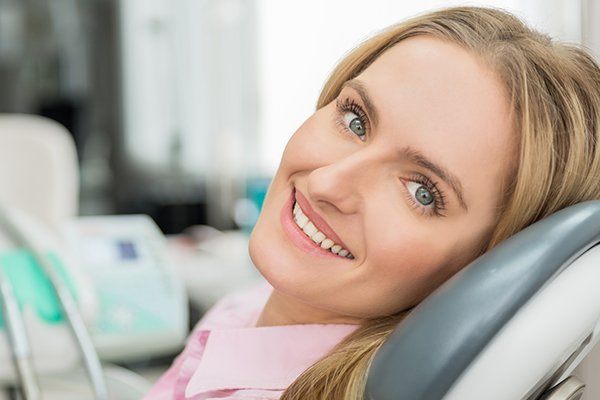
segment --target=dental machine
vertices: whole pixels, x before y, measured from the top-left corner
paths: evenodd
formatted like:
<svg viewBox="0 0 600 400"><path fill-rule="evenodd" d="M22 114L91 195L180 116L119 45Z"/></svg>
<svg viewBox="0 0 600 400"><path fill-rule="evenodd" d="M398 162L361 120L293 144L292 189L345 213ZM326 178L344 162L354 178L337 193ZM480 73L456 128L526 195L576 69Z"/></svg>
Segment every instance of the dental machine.
<svg viewBox="0 0 600 400"><path fill-rule="evenodd" d="M183 283L170 264L164 235L150 217L143 215L77 217L77 156L70 134L61 126L43 117L0 114L0 238L0 392L0 399L132 399L140 399L152 384L133 372L114 363L145 362L153 357L173 354L179 351L188 332L188 303Z"/></svg>

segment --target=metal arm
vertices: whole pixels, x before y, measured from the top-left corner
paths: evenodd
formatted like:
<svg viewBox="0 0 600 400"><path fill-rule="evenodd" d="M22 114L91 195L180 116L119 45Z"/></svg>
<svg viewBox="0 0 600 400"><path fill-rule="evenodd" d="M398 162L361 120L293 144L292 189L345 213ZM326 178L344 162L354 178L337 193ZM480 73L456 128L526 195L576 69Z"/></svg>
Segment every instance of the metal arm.
<svg viewBox="0 0 600 400"><path fill-rule="evenodd" d="M58 298L60 304L72 333L78 344L97 400L108 400L108 392L100 361L94 347L90 336L86 328L81 315L75 301L68 290L66 285L42 249L25 235L19 228L8 213L5 207L0 202L0 226L4 227L12 239L19 245L24 247L32 252L36 260L41 266L45 274L48 278Z"/></svg>
<svg viewBox="0 0 600 400"><path fill-rule="evenodd" d="M4 319L4 323L14 366L20 383L22 394L25 400L37 400L41 398L40 389L36 377L31 358L31 353L24 323L11 285L0 267L0 297Z"/></svg>

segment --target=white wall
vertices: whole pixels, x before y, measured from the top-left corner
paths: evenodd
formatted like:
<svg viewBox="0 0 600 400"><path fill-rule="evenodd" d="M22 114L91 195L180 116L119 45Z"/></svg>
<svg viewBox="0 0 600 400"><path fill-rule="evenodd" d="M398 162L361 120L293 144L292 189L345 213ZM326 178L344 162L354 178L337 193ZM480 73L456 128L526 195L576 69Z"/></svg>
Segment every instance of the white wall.
<svg viewBox="0 0 600 400"><path fill-rule="evenodd" d="M432 8L457 5L490 5L504 8L521 16L533 26L560 38L575 41L580 41L580 0L507 0L470 2L430 0L412 1L384 0L339 0L331 1L305 0L301 2L290 1L258 0L259 80L260 107L259 122L260 142L260 170L265 174L274 174L286 143L295 130L313 113L320 89L337 62L348 51L374 32L410 16Z"/></svg>
<svg viewBox="0 0 600 400"><path fill-rule="evenodd" d="M124 142L129 159L138 166L150 170L180 170L184 173L211 177L220 176L227 170L226 176L241 174L256 163L256 79L255 21L254 0L119 0L122 73Z"/></svg>
<svg viewBox="0 0 600 400"><path fill-rule="evenodd" d="M596 58L600 58L600 26L597 21L600 21L600 3L596 0L583 0L582 11L582 41L592 52Z"/></svg>
<svg viewBox="0 0 600 400"><path fill-rule="evenodd" d="M286 143L295 130L313 113L320 89L337 62L349 51L363 40L387 26L429 9L458 5L489 5L504 8L521 16L531 25L558 38L573 41L581 41L581 2L590 0L494 0L483 1L431 0L410 1L390 0L307 0L300 2L284 0L120 0L122 37L125 142L129 154L141 166L160 169L177 167L189 172L222 180L224 172L228 176L263 174L274 175ZM181 145L177 151L177 136Z"/></svg>

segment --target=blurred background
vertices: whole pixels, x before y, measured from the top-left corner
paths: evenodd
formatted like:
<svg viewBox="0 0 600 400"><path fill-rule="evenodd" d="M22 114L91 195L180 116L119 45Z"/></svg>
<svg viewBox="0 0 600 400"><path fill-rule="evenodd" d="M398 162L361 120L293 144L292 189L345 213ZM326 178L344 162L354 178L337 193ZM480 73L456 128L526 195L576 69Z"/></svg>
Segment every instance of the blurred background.
<svg viewBox="0 0 600 400"><path fill-rule="evenodd" d="M320 89L338 61L355 46L382 28L429 9L457 5L485 5L505 8L554 38L586 45L597 57L600 53L600 2L592 0L400 1L395 0L293 1L257 0L0 0L0 115L31 114L47 117L65 126L76 145L77 186L76 216L148 214L168 240L170 261L184 283L189 303L189 330L219 297L261 278L248 257L247 240L289 137L314 111ZM154 374L145 374L151 381L163 372L183 345L180 340L157 364L143 359L139 371L158 364ZM119 322L130 322L132 316L121 309L114 313ZM154 296L144 287L145 298Z"/></svg>
<svg viewBox="0 0 600 400"><path fill-rule="evenodd" d="M494 5L513 11L535 26L560 39L584 43L597 50L599 37L593 17L598 16L597 3L585 0L508 0L468 2L427 0L416 2L387 0L322 2L311 0L300 2L251 0L0 0L0 112L37 114L49 117L65 125L76 141L80 172L80 193L79 212L83 215L137 213L150 214L166 234L176 233L193 224L207 224L219 229L232 229L251 222L257 216L250 203L238 200L255 196L255 203L260 205L260 196L277 167L286 142L300 124L313 112L320 88L338 60L349 50L375 31L409 16L431 8L462 4Z"/></svg>

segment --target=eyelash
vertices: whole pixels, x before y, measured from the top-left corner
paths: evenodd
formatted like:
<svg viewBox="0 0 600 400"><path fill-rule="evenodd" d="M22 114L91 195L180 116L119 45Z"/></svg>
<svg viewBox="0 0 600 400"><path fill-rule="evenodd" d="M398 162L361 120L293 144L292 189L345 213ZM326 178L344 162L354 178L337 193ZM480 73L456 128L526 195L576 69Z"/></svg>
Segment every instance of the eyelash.
<svg viewBox="0 0 600 400"><path fill-rule="evenodd" d="M438 184L426 176L420 174L411 176L409 180L420 184L426 187L434 196L434 207L426 207L421 205L415 200L406 186L405 187L406 196L411 203L412 207L420 210L423 215L444 217L447 215L442 211L446 210L444 192L438 186ZM336 125L338 125L344 133L356 137L358 136L347 127L343 117L346 112L351 112L358 116L361 123L366 129L365 138L370 134L370 126L368 117L363 108L352 99L347 97L342 101L338 98L336 101L336 107L337 111L335 119ZM358 138L362 141L366 141L366 139Z"/></svg>
<svg viewBox="0 0 600 400"><path fill-rule="evenodd" d="M419 209L423 215L431 216L435 215L439 217L444 217L448 214L443 213L446 209L445 203L445 196L442 190L438 188L438 184L426 176L422 175L413 175L407 180L418 183L426 187L434 196L433 207L426 207L418 203L411 194L406 185L406 196L411 202L414 208Z"/></svg>
<svg viewBox="0 0 600 400"><path fill-rule="evenodd" d="M351 112L355 114L359 119L361 123L366 129L365 138L369 135L370 130L370 126L368 117L363 108L352 99L347 97L342 101L338 98L336 101L337 114L335 119L338 126L346 133L352 136L358 136L348 128L346 126L345 122L343 118L346 112ZM364 141L363 139L359 137L359 140Z"/></svg>

